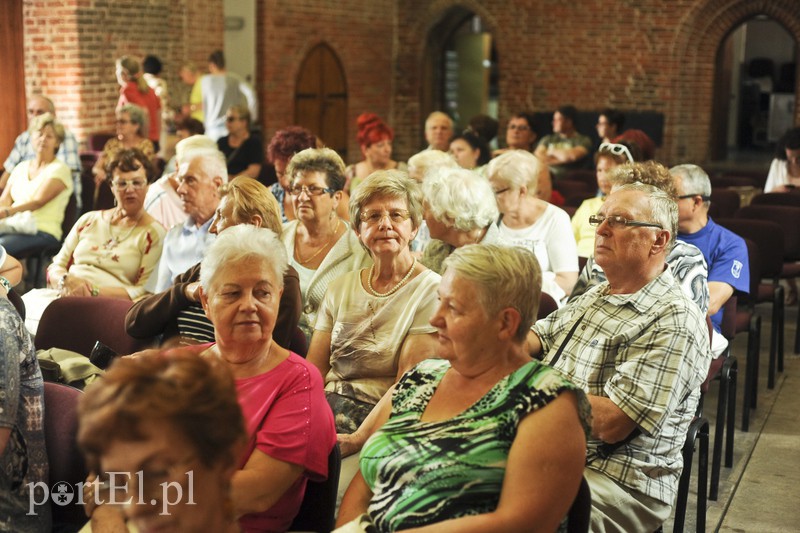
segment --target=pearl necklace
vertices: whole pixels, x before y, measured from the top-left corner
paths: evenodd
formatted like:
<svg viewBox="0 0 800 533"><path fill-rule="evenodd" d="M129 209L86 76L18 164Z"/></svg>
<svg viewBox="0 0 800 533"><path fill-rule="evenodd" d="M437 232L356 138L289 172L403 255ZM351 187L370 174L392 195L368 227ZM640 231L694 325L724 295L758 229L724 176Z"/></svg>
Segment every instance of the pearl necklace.
<svg viewBox="0 0 800 533"><path fill-rule="evenodd" d="M409 280L417 262L414 257L411 267L402 279L393 287L388 291L384 293L379 293L373 288L371 279L374 271L374 263L370 268L367 283L369 291L375 296L381 298L385 298L390 296L396 292Z"/></svg>

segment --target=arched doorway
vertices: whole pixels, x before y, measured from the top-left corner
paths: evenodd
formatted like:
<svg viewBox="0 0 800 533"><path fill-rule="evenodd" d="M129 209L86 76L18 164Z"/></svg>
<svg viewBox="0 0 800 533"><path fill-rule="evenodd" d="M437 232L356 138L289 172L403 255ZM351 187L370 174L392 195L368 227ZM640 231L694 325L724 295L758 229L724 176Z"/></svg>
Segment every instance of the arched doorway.
<svg viewBox="0 0 800 533"><path fill-rule="evenodd" d="M328 147L336 151L343 159L347 161L347 103L348 99L346 79L340 60L332 49L325 42L315 46L307 55L303 61L297 79L295 94L295 124L305 127L316 134Z"/></svg>
<svg viewBox="0 0 800 533"><path fill-rule="evenodd" d="M435 110L444 111L452 117L455 123L455 131L463 130L472 116L485 113L497 119L499 98L498 81L497 54L491 33L485 28L482 19L470 10L457 6L447 11L440 21L429 31L423 68L423 78L421 98L423 117Z"/></svg>
<svg viewBox="0 0 800 533"><path fill-rule="evenodd" d="M759 158L760 154L767 158L781 135L794 124L795 84L797 48L795 40L785 27L770 17L759 15L744 22L732 30L723 40L718 50L715 67L714 104L712 116L711 160Z"/></svg>
<svg viewBox="0 0 800 533"><path fill-rule="evenodd" d="M25 78L23 49L23 0L13 0L0 4L0 49L7 50L4 54L4 59L0 64L0 79L5 80L3 91L4 96L0 103L0 114L3 118L0 122L0 155L3 161L10 152L16 138L26 127L26 100L24 82Z"/></svg>

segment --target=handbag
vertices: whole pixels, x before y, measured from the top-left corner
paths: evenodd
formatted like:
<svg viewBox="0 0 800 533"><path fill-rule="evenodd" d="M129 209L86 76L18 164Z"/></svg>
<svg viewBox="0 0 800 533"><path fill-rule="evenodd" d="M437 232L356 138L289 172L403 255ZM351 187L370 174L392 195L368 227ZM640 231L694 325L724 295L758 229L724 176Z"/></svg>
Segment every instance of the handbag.
<svg viewBox="0 0 800 533"><path fill-rule="evenodd" d="M35 217L31 211L22 211L0 220L0 234L20 234L33 235L37 233L37 226Z"/></svg>

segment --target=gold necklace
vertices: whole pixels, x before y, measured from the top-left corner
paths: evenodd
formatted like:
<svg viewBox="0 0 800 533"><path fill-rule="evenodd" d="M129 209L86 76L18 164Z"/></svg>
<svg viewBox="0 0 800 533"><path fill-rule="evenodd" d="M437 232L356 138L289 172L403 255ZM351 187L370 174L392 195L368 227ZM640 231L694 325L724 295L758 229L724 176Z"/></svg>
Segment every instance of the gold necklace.
<svg viewBox="0 0 800 533"><path fill-rule="evenodd" d="M416 264L416 258L414 258L411 267L402 279L393 287L388 292L380 293L373 288L371 280L374 270L374 263L370 268L367 284L370 292L376 297L383 298L390 296L399 290L410 278Z"/></svg>
<svg viewBox="0 0 800 533"><path fill-rule="evenodd" d="M113 226L111 222L114 216L113 212L108 221L108 232L111 238L103 245L107 249L114 248L123 241L130 237L137 226L145 211L141 210L137 217L133 220L135 221L124 236L116 236L112 230ZM119 219L120 223L124 216ZM121 211L115 211L121 214Z"/></svg>
<svg viewBox="0 0 800 533"><path fill-rule="evenodd" d="M325 249L332 244L340 227L341 223L341 219L338 219L337 224L329 240L313 254L309 257L304 260L300 258L299 250L297 241L295 241L295 252L294 254L300 264L306 264L313 260L317 256Z"/></svg>

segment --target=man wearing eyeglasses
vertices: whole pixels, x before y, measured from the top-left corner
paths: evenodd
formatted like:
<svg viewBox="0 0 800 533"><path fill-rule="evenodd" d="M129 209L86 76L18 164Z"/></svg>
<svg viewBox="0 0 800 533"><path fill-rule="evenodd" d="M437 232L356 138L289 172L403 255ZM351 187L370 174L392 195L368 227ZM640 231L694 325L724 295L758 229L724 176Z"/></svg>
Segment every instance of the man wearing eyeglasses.
<svg viewBox="0 0 800 533"><path fill-rule="evenodd" d="M146 288L149 292L156 293L164 291L171 286L175 277L201 261L205 250L214 237L209 231L219 200L217 189L228 181L226 162L223 155L217 149L197 149L185 153L182 157L178 170L178 187L176 192L180 196L187 219L184 223L173 226L167 233L157 271L157 276L151 276Z"/></svg>
<svg viewBox="0 0 800 533"><path fill-rule="evenodd" d="M698 247L704 255L708 268L708 277L709 299L708 314L717 333L721 331L722 313L721 308L732 295L734 290L749 294L749 264L747 246L743 239L729 230L718 225L708 216L711 191L711 183L707 174L698 165L682 164L670 169L678 195L679 219L679 239ZM727 344L721 335L715 335L721 342L715 342L712 348L715 354L720 354Z"/></svg>
<svg viewBox="0 0 800 533"><path fill-rule="evenodd" d="M56 157L63 162L70 168L73 179L73 193L76 199L78 211L79 213L81 208L81 165L78 150L77 138L65 127L65 139L60 145ZM0 181L0 191L5 188L7 182L15 166L24 161L34 159L35 153L31 140L31 133L26 130L17 137L13 148L4 163L4 169ZM27 115L29 125L34 118L48 112L55 116L56 112L54 103L48 98L42 95L36 95L28 98Z"/></svg>
<svg viewBox="0 0 800 533"><path fill-rule="evenodd" d="M678 216L676 203L667 193L652 186L634 182L615 189L590 221L596 226L595 259L606 273L607 281L591 289L574 302L535 324L528 339L532 354L560 370L587 393L593 416L591 435L587 443L587 464L584 473L592 492L591 531L652 532L662 525L671 513L681 471L681 450L699 399L699 388L707 373L710 362L709 338L702 312L677 283L665 260L677 233Z"/></svg>

